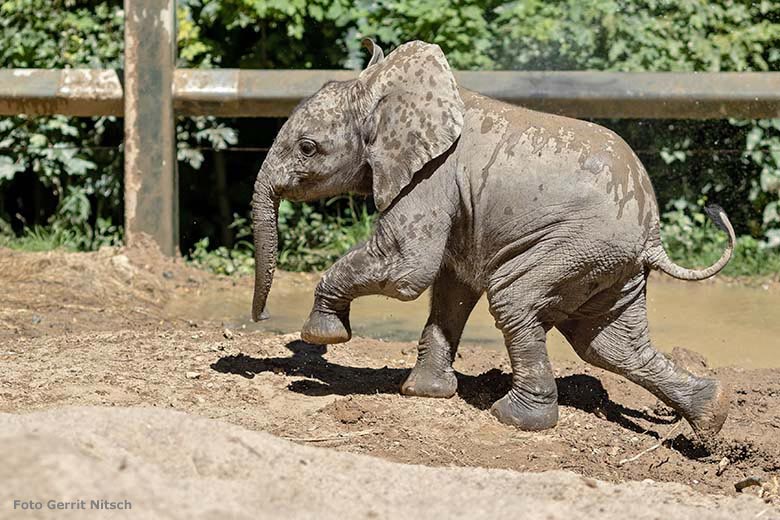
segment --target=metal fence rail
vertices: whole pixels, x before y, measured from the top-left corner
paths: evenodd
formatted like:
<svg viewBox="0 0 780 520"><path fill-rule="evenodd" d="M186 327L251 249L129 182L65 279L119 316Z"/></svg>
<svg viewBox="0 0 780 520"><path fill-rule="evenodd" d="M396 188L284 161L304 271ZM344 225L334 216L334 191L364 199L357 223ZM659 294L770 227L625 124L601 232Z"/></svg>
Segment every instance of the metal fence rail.
<svg viewBox="0 0 780 520"><path fill-rule="evenodd" d="M40 69L0 69L0 115L15 115L19 114L38 115L48 115L59 114L81 116L123 115L123 89L117 72L113 70L83 69L64 69L60 70Z"/></svg>
<svg viewBox="0 0 780 520"><path fill-rule="evenodd" d="M151 235L166 254L175 254L178 247L178 182L176 170L174 115L209 115L231 117L284 117L304 98L314 93L327 81L354 79L356 72L340 70L253 70L223 69L209 70L175 69L175 0L125 0L125 71L76 69L53 70L37 69L0 69L0 115L43 115L60 114L78 116L112 115L125 117L125 235L129 244L143 233ZM662 118L677 119L780 118L780 72L758 73L662 73L486 71L482 72L460 71L455 76L462 87L530 108L576 117L603 118Z"/></svg>
<svg viewBox="0 0 780 520"><path fill-rule="evenodd" d="M763 118L780 117L780 73L632 73L606 72L458 71L455 76L460 86L486 95L531 108L576 117L603 118L659 118L682 119ZM249 116L286 116L300 100L314 93L327 81L353 79L357 74L351 71L321 70L198 70L178 69L174 75L174 101L177 112L190 115Z"/></svg>
<svg viewBox="0 0 780 520"><path fill-rule="evenodd" d="M566 71L457 71L457 80L463 87L512 103L535 109L576 117L593 118L689 119L756 118L780 118L780 72L758 73L678 73ZM357 73L343 70L299 70L177 69L173 72L172 94L175 111L180 115L210 115L228 117L285 117L303 99L313 94L327 81L354 79ZM0 69L0 115L28 114L103 115L123 116L123 90L116 70L88 70Z"/></svg>

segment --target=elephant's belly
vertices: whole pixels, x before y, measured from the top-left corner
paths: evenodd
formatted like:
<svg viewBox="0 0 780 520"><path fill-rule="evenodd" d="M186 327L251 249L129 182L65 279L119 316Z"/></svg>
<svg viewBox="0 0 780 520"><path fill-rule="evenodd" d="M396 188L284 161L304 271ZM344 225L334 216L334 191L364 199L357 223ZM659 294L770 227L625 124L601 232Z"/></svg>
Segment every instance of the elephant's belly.
<svg viewBox="0 0 780 520"><path fill-rule="evenodd" d="M620 286L643 270L641 234L615 236L589 221L576 219L552 224L542 225L507 242L495 245L489 258L484 264L483 278L488 295L520 301L530 307L544 311L549 321L554 323L566 319L577 312L590 298L611 287Z"/></svg>
<svg viewBox="0 0 780 520"><path fill-rule="evenodd" d="M479 258L479 255L475 254L476 249L473 249L469 252L463 249L456 248L446 250L444 260L444 267L456 275L458 279L476 291L480 292L484 292L486 288L486 265L483 259Z"/></svg>

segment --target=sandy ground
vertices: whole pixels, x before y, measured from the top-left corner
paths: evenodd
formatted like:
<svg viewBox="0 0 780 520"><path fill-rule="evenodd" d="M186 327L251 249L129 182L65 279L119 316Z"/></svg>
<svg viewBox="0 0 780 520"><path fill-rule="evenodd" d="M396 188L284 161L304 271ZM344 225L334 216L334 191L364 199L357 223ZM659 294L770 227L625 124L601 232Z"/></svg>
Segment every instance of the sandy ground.
<svg viewBox="0 0 780 520"><path fill-rule="evenodd" d="M706 448L697 443L689 428L644 390L620 378L578 362L555 363L562 413L556 429L530 434L499 424L488 412L490 404L505 392L510 382L505 354L473 345L462 348L457 361L460 394L448 401L401 397L396 390L414 361L415 345L356 338L343 346L312 346L299 341L297 336L224 329L222 323L190 320L185 312L171 313L171 301L186 300L202 290L217 294L249 281L213 277L143 248L129 251L104 250L89 254L0 252L0 413L1 482L0 517L16 518L10 500L28 489L45 498L108 495L135 500L134 513L167 518L213 517L219 511L237 516L305 516L319 510L324 516L393 517L423 508L444 516L495 517L499 512L532 511L536 518L563 518L575 513L649 518L706 516L780 518L780 369L707 368L703 358L680 348L673 354L695 371L712 371L734 388L731 414L717 443ZM734 484L748 477L759 483L737 494ZM280 274L277 282L283 286L292 275Z"/></svg>
<svg viewBox="0 0 780 520"><path fill-rule="evenodd" d="M637 483L609 484L559 471L538 474L476 468L435 468L386 462L380 459L293 444L261 432L253 432L222 422L202 419L170 410L129 408L69 408L21 416L0 414L2 432L0 478L0 499L4 504L16 497L43 502L43 510L16 513L18 517L111 518L139 517L146 518L417 518L423 512L435 518L495 519L512 512L526 518L567 519L594 516L600 518L705 518L770 517L774 511L757 499L703 496L680 484ZM84 503L76 502L72 511L51 511L47 497L85 497ZM103 500L131 509L110 511L90 509L93 500Z"/></svg>

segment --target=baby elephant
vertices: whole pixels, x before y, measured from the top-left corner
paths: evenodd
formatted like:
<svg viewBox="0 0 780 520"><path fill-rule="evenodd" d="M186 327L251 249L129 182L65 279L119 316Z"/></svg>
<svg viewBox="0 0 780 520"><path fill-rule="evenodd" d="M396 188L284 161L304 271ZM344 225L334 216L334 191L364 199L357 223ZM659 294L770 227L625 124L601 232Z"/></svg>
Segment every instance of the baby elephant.
<svg viewBox="0 0 780 520"><path fill-rule="evenodd" d="M356 80L329 83L299 105L279 133L256 179L252 214L257 263L252 318L260 320L272 280L277 254L277 214L280 197L303 202L349 192L372 194L380 214L372 238L350 251L327 271L316 288L314 306L300 336L315 345L345 342L351 338L349 318L351 300L364 295L377 294L410 301L431 287L431 311L419 342L417 363L400 389L404 395L447 398L455 395L457 383L452 364L465 323L477 300L486 291L491 313L504 336L513 372L511 391L492 406L492 413L502 422L530 431L555 427L558 417L557 390L546 347L546 332L557 326L583 359L641 385L684 416L702 438L719 432L727 415L728 395L721 382L693 375L654 349L649 338L646 308L646 281L652 268L683 280L702 280L719 272L730 259L736 237L724 210L712 206L708 212L714 223L728 234L729 245L715 265L699 271L673 264L664 250L659 236L659 211L650 179L638 158L620 137L598 125L514 106L459 88L439 46L416 41L402 45L387 56L369 40L374 55Z"/></svg>

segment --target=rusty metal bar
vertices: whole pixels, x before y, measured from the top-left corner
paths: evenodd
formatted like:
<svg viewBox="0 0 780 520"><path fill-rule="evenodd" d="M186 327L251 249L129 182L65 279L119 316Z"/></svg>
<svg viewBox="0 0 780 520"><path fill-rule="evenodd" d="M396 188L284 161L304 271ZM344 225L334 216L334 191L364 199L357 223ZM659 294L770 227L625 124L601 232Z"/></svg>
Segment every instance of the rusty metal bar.
<svg viewBox="0 0 780 520"><path fill-rule="evenodd" d="M780 73L745 73L603 72L585 71L563 72L521 72L502 71L486 75L473 72L461 72L457 74L460 85L486 95L539 110L567 115L573 117L602 118L712 119L734 118L780 118Z"/></svg>
<svg viewBox="0 0 780 520"><path fill-rule="evenodd" d="M569 72L489 71L460 71L455 73L459 84L465 88L530 108L576 117L603 118L658 118L681 119L763 118L780 118L780 73L632 73L581 71ZM179 69L175 71L174 88L175 107L179 113L188 115L205 114L236 117L270 116L281 117L287 116L300 100L312 94L328 81L353 79L357 74L350 71L324 70L243 70L235 69L201 70Z"/></svg>
<svg viewBox="0 0 780 520"><path fill-rule="evenodd" d="M123 115L123 90L117 73L113 70L87 69L0 69L0 115L16 115L20 114L35 115L62 114L78 116Z"/></svg>
<svg viewBox="0 0 780 520"><path fill-rule="evenodd" d="M518 75L512 72L498 72L490 77L481 77L471 72L458 73L461 84L486 95L539 110L575 117L597 118L678 119L769 118L780 117L780 73L635 73L582 71L578 72L528 72Z"/></svg>
<svg viewBox="0 0 780 520"><path fill-rule="evenodd" d="M461 71L456 73L460 85L484 94L531 108L578 117L699 119L742 118L780 118L780 73L631 73L591 72ZM182 115L209 115L243 117L285 117L301 99L312 94L327 81L353 79L355 72L339 70L253 70L223 69L209 70L177 69L174 75L173 93L176 108ZM0 69L0 115L29 114L122 115L122 91L114 71L80 70Z"/></svg>
<svg viewBox="0 0 780 520"><path fill-rule="evenodd" d="M286 117L302 99L313 94L328 81L340 81L353 79L357 76L356 72L343 70L256 70L234 69L200 70L190 69L176 69L174 77L174 91L175 107L178 113L184 115L204 114L237 117Z"/></svg>
<svg viewBox="0 0 780 520"><path fill-rule="evenodd" d="M178 251L179 239L178 185L176 153L176 140L172 90L173 74L175 63L175 0L125 0L125 77L124 122L125 135L124 172L125 234L128 245L140 242L143 235L150 235L166 255L174 255Z"/></svg>

